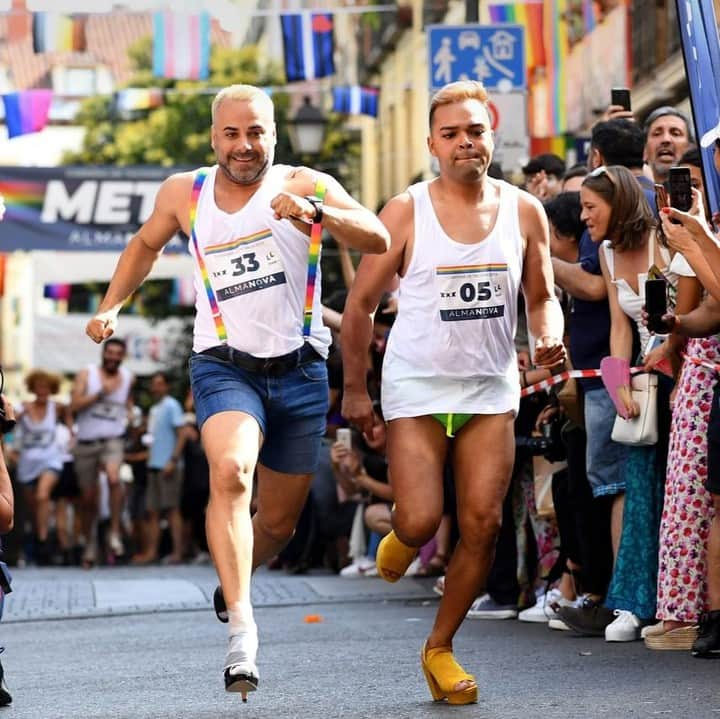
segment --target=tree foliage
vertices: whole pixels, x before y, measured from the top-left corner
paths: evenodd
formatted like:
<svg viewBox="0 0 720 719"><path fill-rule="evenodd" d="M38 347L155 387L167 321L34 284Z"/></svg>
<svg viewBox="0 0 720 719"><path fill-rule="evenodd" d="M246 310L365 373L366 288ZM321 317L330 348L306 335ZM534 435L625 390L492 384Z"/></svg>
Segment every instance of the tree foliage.
<svg viewBox="0 0 720 719"><path fill-rule="evenodd" d="M258 47L248 45L238 49L213 46L210 59L210 75L207 81L178 81L154 77L152 73L152 38L148 35L129 49L129 56L134 70L129 86L139 88L159 88L164 90L164 104L157 109L137 111L122 116L117 112L113 96L99 96L88 99L81 108L77 120L86 130L83 146L79 152L66 153L63 164L156 165L168 167L197 166L214 163L210 141L210 108L213 97L218 88L237 83L276 87L284 83L281 69L272 65L260 65ZM325 145L319 156L312 159L315 165L347 182L356 168L352 163L359 157L359 143L355 137L343 131L340 118L331 114ZM306 164L310 159L293 154L287 130L290 101L288 93L273 91L278 133L276 161L288 164Z"/></svg>

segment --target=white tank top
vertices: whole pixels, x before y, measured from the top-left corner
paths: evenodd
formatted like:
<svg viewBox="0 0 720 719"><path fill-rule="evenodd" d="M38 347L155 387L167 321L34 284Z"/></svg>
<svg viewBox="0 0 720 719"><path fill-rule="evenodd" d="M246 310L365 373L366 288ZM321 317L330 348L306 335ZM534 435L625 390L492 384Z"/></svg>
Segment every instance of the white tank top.
<svg viewBox="0 0 720 719"><path fill-rule="evenodd" d="M27 412L23 413L19 423L19 432L20 438L18 463L17 467L18 481L25 483L35 480L46 470L51 469L59 471L62 467L62 456L56 441L57 409L54 401L48 400L45 416L39 421L33 420Z"/></svg>
<svg viewBox="0 0 720 719"><path fill-rule="evenodd" d="M286 176L292 167L274 164L269 170L260 187L243 208L232 215L221 210L216 206L214 191L217 166L210 168L199 196L195 229L199 245L227 332L227 343L235 348L261 358L280 356L298 349L303 343L303 323L310 242L308 237L297 229L287 220L276 220L269 203L283 188ZM200 352L221 343L217 335L202 277L196 261L194 280L197 295L193 351ZM323 357L327 357L331 333L322 323L321 303L321 271L318 263L315 286L310 343ZM194 255L192 240L189 251Z"/></svg>
<svg viewBox="0 0 720 719"><path fill-rule="evenodd" d="M77 425L77 440L82 441L89 441L121 437L125 434L127 423L127 400L132 378L131 372L121 365L119 369L121 377L120 385L115 391L78 413L76 421ZM87 369L87 395L93 395L100 391L102 387L99 366L90 364Z"/></svg>
<svg viewBox="0 0 720 719"><path fill-rule="evenodd" d="M390 335L383 366L382 404L386 419L448 412L457 413L488 414L517 410L520 390L514 339L517 322L517 306L522 272L524 251L518 216L518 189L508 183L495 181L500 190L499 207L496 222L488 236L479 243L465 244L454 241L443 230L434 211L427 182L415 184L408 190L413 199L415 232L413 252L405 277L400 279L399 312Z"/></svg>
<svg viewBox="0 0 720 719"><path fill-rule="evenodd" d="M615 279L615 252L609 241L605 240L602 245L608 271L612 282L616 288L619 305L626 315L632 319L636 326L640 337L641 347L643 351L650 337L650 333L642 321L642 310L645 303L645 282L648 278L648 272L638 273L638 294L634 291L630 284L623 278ZM658 268L673 287L677 288L679 273L674 270L679 264L673 264L669 250L659 244L658 249L663 266ZM647 263L648 271L655 263L656 232L652 230L648 239L648 258Z"/></svg>

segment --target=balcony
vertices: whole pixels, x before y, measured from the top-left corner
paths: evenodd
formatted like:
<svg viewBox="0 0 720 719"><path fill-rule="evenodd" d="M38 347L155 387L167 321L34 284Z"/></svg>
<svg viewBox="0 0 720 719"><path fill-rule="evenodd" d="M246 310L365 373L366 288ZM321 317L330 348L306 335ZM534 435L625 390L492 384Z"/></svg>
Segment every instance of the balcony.
<svg viewBox="0 0 720 719"><path fill-rule="evenodd" d="M369 76L377 71L386 55L394 49L400 36L412 26L412 5L399 2L395 12L386 12L368 13L360 16L357 28L357 34L359 50L358 55L358 76L361 83L367 82Z"/></svg>
<svg viewBox="0 0 720 719"><path fill-rule="evenodd" d="M680 48L680 37L678 28L675 2L662 0L636 0L632 3L631 16L632 40L632 61L633 83L636 84L654 74L657 67L669 60Z"/></svg>

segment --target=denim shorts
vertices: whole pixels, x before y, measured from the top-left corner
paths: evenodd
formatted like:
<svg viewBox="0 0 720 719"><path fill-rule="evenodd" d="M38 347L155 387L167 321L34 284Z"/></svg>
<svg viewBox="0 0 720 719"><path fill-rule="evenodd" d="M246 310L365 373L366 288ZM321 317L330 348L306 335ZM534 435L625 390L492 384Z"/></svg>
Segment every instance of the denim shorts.
<svg viewBox="0 0 720 719"><path fill-rule="evenodd" d="M584 395L584 412L587 437L586 464L587 475L594 497L620 494L625 491L625 481L624 470L628 452L628 446L612 441L611 434L617 412L615 406L606 389L604 387L586 391Z"/></svg>
<svg viewBox="0 0 720 719"><path fill-rule="evenodd" d="M200 429L209 417L222 411L240 411L252 416L257 422L264 437L258 460L265 466L274 471L290 474L308 474L317 471L320 444L326 428L326 417L329 407L329 395L327 369L324 360L320 359L296 367L278 376L249 371L238 367L226 360L204 354L193 353L189 362L190 378L198 426Z"/></svg>

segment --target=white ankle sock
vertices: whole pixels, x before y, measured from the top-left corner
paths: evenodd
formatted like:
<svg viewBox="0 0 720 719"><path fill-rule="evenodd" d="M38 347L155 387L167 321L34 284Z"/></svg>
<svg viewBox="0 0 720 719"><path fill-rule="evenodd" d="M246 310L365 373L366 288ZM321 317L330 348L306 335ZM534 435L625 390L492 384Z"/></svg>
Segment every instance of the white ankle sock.
<svg viewBox="0 0 720 719"><path fill-rule="evenodd" d="M229 644L228 653L238 654L238 659L230 669L230 673L240 673L249 669L256 671L255 664L258 647L258 638L257 627L254 621L252 607L249 602L237 602L232 607L228 607L229 627Z"/></svg>
<svg viewBox="0 0 720 719"><path fill-rule="evenodd" d="M232 636L238 634L250 632L257 633L257 629L255 624L252 605L249 601L239 601L227 607L229 635Z"/></svg>

